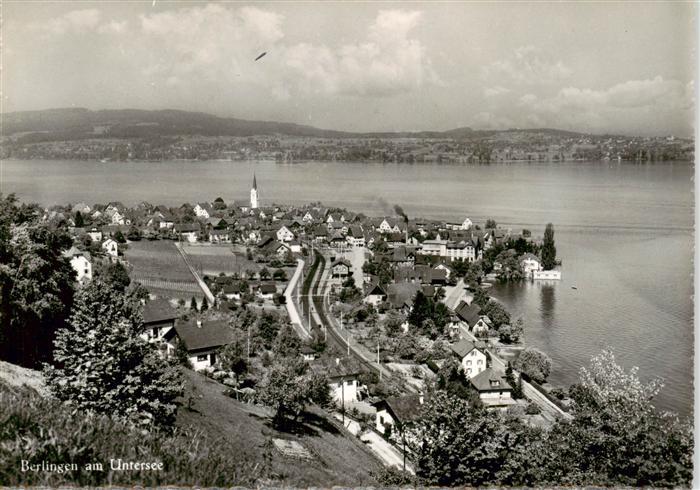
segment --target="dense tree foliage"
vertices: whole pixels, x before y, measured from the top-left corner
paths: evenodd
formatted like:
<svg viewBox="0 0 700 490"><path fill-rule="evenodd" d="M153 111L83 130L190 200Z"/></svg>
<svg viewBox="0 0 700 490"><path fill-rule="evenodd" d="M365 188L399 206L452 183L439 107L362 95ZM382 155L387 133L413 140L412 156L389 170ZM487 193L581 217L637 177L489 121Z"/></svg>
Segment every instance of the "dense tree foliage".
<svg viewBox="0 0 700 490"><path fill-rule="evenodd" d="M443 303L436 301L419 290L414 297L413 307L408 317L408 322L418 328L420 332L433 339L442 334L449 320L450 316L449 310Z"/></svg>
<svg viewBox="0 0 700 490"><path fill-rule="evenodd" d="M692 478L692 430L689 422L681 422L675 415L658 412L650 403L661 387L660 382L642 383L637 376L636 368L628 372L618 365L609 350L593 358L590 369L581 369L581 382L569 390L573 399L572 420L557 422L548 432L528 427L517 419L472 407L465 401L443 390L436 392L424 406L422 415L411 431L410 438L415 454L416 473L422 484L450 486L617 486L688 487Z"/></svg>
<svg viewBox="0 0 700 490"><path fill-rule="evenodd" d="M552 223L548 223L544 233L544 240L542 248L542 266L544 270L550 270L554 268L556 264L556 250L554 238L554 229Z"/></svg>
<svg viewBox="0 0 700 490"><path fill-rule="evenodd" d="M139 302L110 283L94 280L78 291L69 326L58 331L54 344L54 365L46 367L45 372L48 385L55 396L81 409L98 413L123 417L139 424L151 424L165 426L172 424L178 404L176 400L182 390L178 370L159 356L155 348L139 336L142 324Z"/></svg>
<svg viewBox="0 0 700 490"><path fill-rule="evenodd" d="M247 357L246 340L242 332L238 330L234 330L235 334L233 340L228 344L222 348L219 354L219 362L222 369L228 371L233 372L238 382L240 376L248 372L248 364Z"/></svg>
<svg viewBox="0 0 700 490"><path fill-rule="evenodd" d="M551 359L543 352L533 347L528 347L522 351L515 363L514 367L529 378L539 383L545 382L551 371Z"/></svg>
<svg viewBox="0 0 700 490"><path fill-rule="evenodd" d="M295 422L308 402L315 402L322 405L328 403L330 399L330 388L327 380L324 376L320 376L308 372L308 365L299 358L274 365L268 370L259 386L258 394L260 402L274 409L273 424L282 428L291 422Z"/></svg>
<svg viewBox="0 0 700 490"><path fill-rule="evenodd" d="M7 361L29 367L36 367L51 360L52 346L56 330L65 326L73 299L75 273L67 259L62 256L62 251L70 247L71 242L67 235L53 230L38 220L38 208L34 205L19 205L14 195L3 197L0 193L0 357Z"/></svg>

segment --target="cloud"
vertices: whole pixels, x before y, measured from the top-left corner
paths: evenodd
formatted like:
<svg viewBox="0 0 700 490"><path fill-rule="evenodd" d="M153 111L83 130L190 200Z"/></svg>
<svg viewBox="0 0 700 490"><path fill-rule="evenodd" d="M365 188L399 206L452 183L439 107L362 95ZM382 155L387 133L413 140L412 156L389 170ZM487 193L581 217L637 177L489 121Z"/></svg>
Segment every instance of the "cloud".
<svg viewBox="0 0 700 490"><path fill-rule="evenodd" d="M506 94L511 92L511 90L499 85L494 86L485 88L484 91L484 97L494 97Z"/></svg>
<svg viewBox="0 0 700 490"><path fill-rule="evenodd" d="M535 46L529 45L518 47L508 59L495 61L482 69L482 77L487 80L495 80L523 85L548 84L559 82L568 78L572 75L572 70L560 60L555 61L546 56L544 52Z"/></svg>
<svg viewBox="0 0 700 490"><path fill-rule="evenodd" d="M92 30L98 26L100 19L100 12L96 9L83 9L68 12L58 17L41 22L34 22L29 25L29 29L52 34L63 34L69 32L82 32Z"/></svg>
<svg viewBox="0 0 700 490"><path fill-rule="evenodd" d="M519 98L519 106L543 124L551 126L565 124L571 127L580 127L592 130L601 130L618 127L622 128L631 124L639 128L656 127L665 120L672 121L677 125L678 114L692 114L694 103L691 87L693 83L685 84L677 80L666 80L659 75L652 79L632 80L617 84L602 90L596 90L587 88L567 87L561 89L554 96L541 98L529 93Z"/></svg>
<svg viewBox="0 0 700 490"><path fill-rule="evenodd" d="M140 16L141 32L144 44L157 54L144 70L145 75L167 77L196 73L198 77L208 80L231 81L252 81L261 79L260 64L253 64L254 58L263 51L270 51L284 36L281 28L283 16L253 7L232 8L219 4L208 4L204 6L185 8Z"/></svg>
<svg viewBox="0 0 700 490"><path fill-rule="evenodd" d="M101 12L97 9L88 9L74 10L66 13L58 17L42 21L33 22L28 25L29 30L42 33L44 37L57 36L68 34L82 34L92 32L96 32L100 34L121 34L125 32L127 28L127 22L113 20L105 23L101 23Z"/></svg>
<svg viewBox="0 0 700 490"><path fill-rule="evenodd" d="M433 69L425 48L419 40L410 36L420 21L421 13L417 11L391 10L381 10L368 29L366 40L355 44L347 44L335 49L322 45L302 43L289 47L285 53L287 66L292 70L291 77L304 80L298 87L304 91L329 95L341 95L381 97L404 93L428 84L440 85L441 81Z"/></svg>
<svg viewBox="0 0 700 490"><path fill-rule="evenodd" d="M97 28L97 32L104 34L120 34L124 33L127 29L127 21L114 21L114 20L107 23L101 25Z"/></svg>

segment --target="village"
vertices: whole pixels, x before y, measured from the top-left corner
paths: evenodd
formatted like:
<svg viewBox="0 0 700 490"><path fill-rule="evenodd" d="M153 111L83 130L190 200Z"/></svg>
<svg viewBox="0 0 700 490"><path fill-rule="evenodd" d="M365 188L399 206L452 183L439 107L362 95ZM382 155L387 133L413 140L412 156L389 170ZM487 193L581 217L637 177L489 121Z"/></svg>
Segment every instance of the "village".
<svg viewBox="0 0 700 490"><path fill-rule="evenodd" d="M119 202L91 205L83 203L47 208L44 219L56 226L67 227L75 243L65 252L81 284L106 271L143 287L143 339L156 344L163 356L177 359L190 368L218 381L229 396L252 403L256 402L256 385L264 371L280 359L299 358L327 381L332 399L329 410L353 434L359 437L387 465L413 471L402 433L419 415L421 405L438 387L477 405L510 413L535 426L544 427L569 416L566 393L545 383L552 364L543 352L523 346L523 321L515 319L487 293L492 282L561 280L560 265L544 252L544 242L529 232L500 228L492 219L481 226L464 217L449 222L409 218L399 205L391 216L372 217L315 203L300 207L261 204L257 180L254 176L249 201L242 206L219 199L172 208L144 203L130 209ZM238 352L238 362L231 364L232 351Z"/></svg>

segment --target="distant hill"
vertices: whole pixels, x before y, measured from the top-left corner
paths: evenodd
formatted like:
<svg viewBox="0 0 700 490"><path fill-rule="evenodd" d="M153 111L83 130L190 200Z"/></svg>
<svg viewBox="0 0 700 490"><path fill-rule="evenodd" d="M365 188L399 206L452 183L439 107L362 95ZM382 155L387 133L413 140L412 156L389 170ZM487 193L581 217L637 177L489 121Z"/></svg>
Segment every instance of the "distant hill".
<svg viewBox="0 0 700 490"><path fill-rule="evenodd" d="M322 129L298 124L267 121L254 121L232 118L224 118L204 113L173 110L152 111L127 109L123 110L102 110L94 111L83 108L69 108L7 113L2 115L2 136L23 136L24 141L57 141L109 136L119 138L147 136L197 135L204 136L232 136L281 135L301 137L334 138L423 138L475 139L513 131L575 137L578 133L550 129L524 130L475 130L466 127L443 131L397 132L377 132L357 133Z"/></svg>

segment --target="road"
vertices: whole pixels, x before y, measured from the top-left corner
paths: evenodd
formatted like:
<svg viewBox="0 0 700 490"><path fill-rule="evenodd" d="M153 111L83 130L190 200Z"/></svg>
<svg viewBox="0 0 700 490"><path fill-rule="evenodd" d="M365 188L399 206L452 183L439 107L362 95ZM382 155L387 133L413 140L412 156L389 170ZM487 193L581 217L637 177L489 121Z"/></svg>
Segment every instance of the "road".
<svg viewBox="0 0 700 490"><path fill-rule="evenodd" d="M447 307L454 311L459 304L460 300L464 297L465 293L465 285L463 279L460 279L459 281L445 298L444 303Z"/></svg>
<svg viewBox="0 0 700 490"><path fill-rule="evenodd" d="M206 284L201 278L189 261L187 255L184 251L179 243L175 241L175 245L193 276L195 280L204 294L208 301L210 306L213 306L215 302L215 298Z"/></svg>
<svg viewBox="0 0 700 490"><path fill-rule="evenodd" d="M296 287L303 271L304 261L300 259L297 259L297 267L284 293L285 299L285 304L292 326L302 339L302 340L311 338L310 330L305 329L304 327L295 303L292 294Z"/></svg>
<svg viewBox="0 0 700 490"><path fill-rule="evenodd" d="M401 452L376 433L372 431L368 431L360 436L360 439L367 444L370 449L383 461L385 465L397 467L399 469L403 469L403 456ZM409 461L406 461L406 471L412 474L416 474Z"/></svg>

